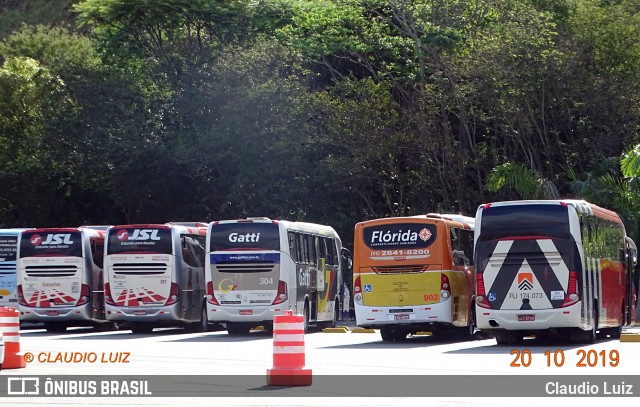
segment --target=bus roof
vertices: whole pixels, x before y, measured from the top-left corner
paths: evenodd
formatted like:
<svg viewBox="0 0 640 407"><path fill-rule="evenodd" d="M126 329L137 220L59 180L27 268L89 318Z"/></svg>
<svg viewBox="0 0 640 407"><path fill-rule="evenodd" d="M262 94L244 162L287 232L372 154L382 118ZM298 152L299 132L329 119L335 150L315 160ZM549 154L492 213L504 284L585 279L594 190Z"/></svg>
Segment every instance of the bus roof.
<svg viewBox="0 0 640 407"><path fill-rule="evenodd" d="M490 206L502 206L519 205L534 204L539 205L550 204L563 204L572 206L577 212L596 216L613 222L622 224L622 221L617 213L608 209L603 208L584 200L574 199L560 199L558 200L525 200L505 201L482 204L478 209L483 208L487 208Z"/></svg>
<svg viewBox="0 0 640 407"><path fill-rule="evenodd" d="M402 217L397 217L381 218L364 221L357 223L363 225L377 223L391 223L395 221L409 222L417 219L424 220L429 220L435 222L441 221L459 223L463 228L473 230L475 227L475 218L458 214L451 214L429 213L425 215L418 215Z"/></svg>
<svg viewBox="0 0 640 407"><path fill-rule="evenodd" d="M167 222L167 224L180 226L195 227L208 227L209 222L202 222L197 221L193 222Z"/></svg>
<svg viewBox="0 0 640 407"><path fill-rule="evenodd" d="M121 228L136 228L140 229L147 228L164 228L173 229L182 234L206 235L207 228L205 223L205 226L201 226L193 227L180 225L173 223L166 223L164 224L140 224L118 225L110 226L109 229L110 230Z"/></svg>
<svg viewBox="0 0 640 407"><path fill-rule="evenodd" d="M19 234L21 232L27 230L34 229L36 228L7 228L3 229L0 229L0 235L8 235L15 236Z"/></svg>
<svg viewBox="0 0 640 407"><path fill-rule="evenodd" d="M41 228L25 229L21 231L25 232L48 233L53 233L57 232L62 233L79 232L83 232L89 237L104 237L106 232L102 230L98 230L86 227L62 227L58 228L52 227L50 228Z"/></svg>
<svg viewBox="0 0 640 407"><path fill-rule="evenodd" d="M220 224L243 223L266 223L281 224L288 230L294 230L312 233L320 233L329 234L333 236L338 237L337 233L331 226L313 223L296 221L278 220L271 219L267 217L250 217L244 219L224 220L214 221L209 224L211 225Z"/></svg>

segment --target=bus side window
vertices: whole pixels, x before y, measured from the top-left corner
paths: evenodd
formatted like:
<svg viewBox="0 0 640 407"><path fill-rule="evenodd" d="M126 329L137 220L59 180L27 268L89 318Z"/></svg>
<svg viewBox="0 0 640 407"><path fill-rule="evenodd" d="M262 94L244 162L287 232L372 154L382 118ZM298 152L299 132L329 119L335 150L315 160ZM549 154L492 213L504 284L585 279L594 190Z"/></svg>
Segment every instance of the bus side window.
<svg viewBox="0 0 640 407"><path fill-rule="evenodd" d="M307 239L309 255L309 264L313 265L317 263L316 244L314 236L308 235L304 235Z"/></svg>
<svg viewBox="0 0 640 407"><path fill-rule="evenodd" d="M297 243L296 245L297 240L295 235L294 232L288 232L289 248L289 252L293 261L297 264L299 262L297 250Z"/></svg>
<svg viewBox="0 0 640 407"><path fill-rule="evenodd" d="M317 249L318 260L322 258L326 259L325 260L325 264L328 264L326 252L325 241L326 240L322 237L316 237L316 241L318 250Z"/></svg>
<svg viewBox="0 0 640 407"><path fill-rule="evenodd" d="M308 236L300 233L299 238L300 236L300 241L302 252L301 262L308 264L309 262L309 255L308 240Z"/></svg>
<svg viewBox="0 0 640 407"><path fill-rule="evenodd" d="M337 253L335 245L335 240L331 238L327 238L325 242L327 246L327 249L328 263L334 266L338 265L337 257Z"/></svg>
<svg viewBox="0 0 640 407"><path fill-rule="evenodd" d="M193 251L192 245L192 239L191 239L183 235L182 240L182 256L184 261L191 267L201 267Z"/></svg>
<svg viewBox="0 0 640 407"><path fill-rule="evenodd" d="M451 243L452 247L454 264L464 266L470 266L473 250L473 235L470 231L451 228Z"/></svg>
<svg viewBox="0 0 640 407"><path fill-rule="evenodd" d="M206 257L206 249L205 251L206 237L197 235L192 237L193 247L196 258L198 260L202 267L204 266Z"/></svg>
<svg viewBox="0 0 640 407"><path fill-rule="evenodd" d="M101 269L103 268L104 242L102 241L97 241L94 239L95 240L91 240L92 255L93 263Z"/></svg>

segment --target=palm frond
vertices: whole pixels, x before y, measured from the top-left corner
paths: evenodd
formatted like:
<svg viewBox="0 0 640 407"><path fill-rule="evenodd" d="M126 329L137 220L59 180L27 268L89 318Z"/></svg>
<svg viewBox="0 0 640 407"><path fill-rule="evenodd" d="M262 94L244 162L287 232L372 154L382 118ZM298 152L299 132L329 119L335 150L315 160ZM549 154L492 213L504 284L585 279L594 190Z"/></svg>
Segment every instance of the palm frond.
<svg viewBox="0 0 640 407"><path fill-rule="evenodd" d="M627 152L623 157L621 161L621 166L622 172L625 177L640 177L640 145L637 145L635 148Z"/></svg>

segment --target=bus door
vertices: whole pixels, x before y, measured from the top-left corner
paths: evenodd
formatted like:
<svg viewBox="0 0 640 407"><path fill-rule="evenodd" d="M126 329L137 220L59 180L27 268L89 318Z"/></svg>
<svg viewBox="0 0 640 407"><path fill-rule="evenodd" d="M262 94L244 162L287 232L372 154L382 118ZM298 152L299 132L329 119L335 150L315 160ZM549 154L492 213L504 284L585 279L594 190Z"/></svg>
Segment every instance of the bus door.
<svg viewBox="0 0 640 407"><path fill-rule="evenodd" d="M19 274L21 279L19 289L23 305L39 308L48 308L47 315L52 316L59 315L55 308L83 305L89 301L89 288L84 274L85 264L83 256L82 233L78 231L61 230L35 230L23 232L20 242L19 261Z"/></svg>
<svg viewBox="0 0 640 407"><path fill-rule="evenodd" d="M140 307L140 315L146 315L143 307L157 307L161 305L171 305L177 302L180 294L178 284L174 278L172 230L167 226L131 226L115 227L109 231L106 264L109 284L110 300L115 306L126 307Z"/></svg>
<svg viewBox="0 0 640 407"><path fill-rule="evenodd" d="M581 263L577 245L570 231L569 210L567 205L518 205L492 206L483 209L479 236L476 245L476 270L485 287L486 297L492 308L498 310L541 310L565 307L574 304L578 301L576 296L569 299L569 291L575 292L581 289ZM531 321L535 314L523 314L518 316L523 321Z"/></svg>
<svg viewBox="0 0 640 407"><path fill-rule="evenodd" d="M389 315L388 318L412 318L413 310L401 308L403 306L427 305L441 302L440 296L442 280L442 251L447 245L440 242L436 225L431 223L390 223L370 226L362 228L362 238L366 247L358 255L361 262L356 271L362 291L363 306L399 307L404 311L401 316Z"/></svg>
<svg viewBox="0 0 640 407"><path fill-rule="evenodd" d="M8 235L0 234L0 306L15 306L16 298L16 258L18 239L17 233Z"/></svg>
<svg viewBox="0 0 640 407"><path fill-rule="evenodd" d="M250 307L271 305L281 298L286 298L287 287L286 282L281 280L281 262L279 224L272 222L256 222L248 220L230 223L214 223L210 230L210 252L208 260L210 267L210 276L207 276L210 286L208 290L213 293L220 306L237 308L239 315L252 315L254 311Z"/></svg>

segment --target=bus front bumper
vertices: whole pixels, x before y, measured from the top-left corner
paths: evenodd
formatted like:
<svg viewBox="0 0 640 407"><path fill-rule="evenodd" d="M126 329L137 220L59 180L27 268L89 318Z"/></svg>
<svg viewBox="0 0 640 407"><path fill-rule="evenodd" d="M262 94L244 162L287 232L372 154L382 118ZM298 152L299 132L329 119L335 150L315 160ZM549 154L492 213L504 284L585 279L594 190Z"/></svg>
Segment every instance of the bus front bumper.
<svg viewBox="0 0 640 407"><path fill-rule="evenodd" d="M563 308L536 310L497 310L482 308L476 305L476 325L478 329L485 330L518 330L527 331L542 330L554 328L581 328L581 313L582 303L579 302L571 306Z"/></svg>
<svg viewBox="0 0 640 407"><path fill-rule="evenodd" d="M427 324L441 323L452 324L452 301L450 297L445 301L440 303L417 305L385 306L365 306L355 303L356 322L358 326L369 328L378 327L387 327L403 325Z"/></svg>

